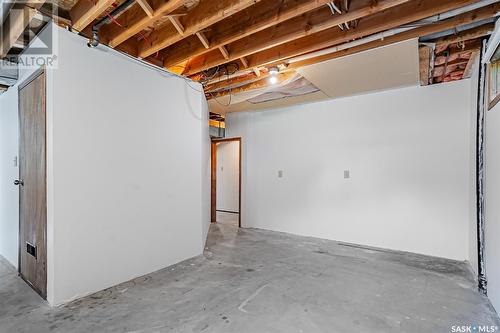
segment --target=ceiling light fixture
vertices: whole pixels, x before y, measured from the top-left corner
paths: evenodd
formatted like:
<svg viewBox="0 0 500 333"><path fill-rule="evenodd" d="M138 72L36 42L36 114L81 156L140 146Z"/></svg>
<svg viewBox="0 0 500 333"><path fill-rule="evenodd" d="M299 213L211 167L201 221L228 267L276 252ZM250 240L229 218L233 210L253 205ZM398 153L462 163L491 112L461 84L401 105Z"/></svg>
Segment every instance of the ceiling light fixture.
<svg viewBox="0 0 500 333"><path fill-rule="evenodd" d="M279 81L278 80L277 76L273 76L275 75L271 76L269 79L269 81L271 84L275 84Z"/></svg>
<svg viewBox="0 0 500 333"><path fill-rule="evenodd" d="M275 76L279 73L279 68L277 67L270 67L268 71L270 75Z"/></svg>

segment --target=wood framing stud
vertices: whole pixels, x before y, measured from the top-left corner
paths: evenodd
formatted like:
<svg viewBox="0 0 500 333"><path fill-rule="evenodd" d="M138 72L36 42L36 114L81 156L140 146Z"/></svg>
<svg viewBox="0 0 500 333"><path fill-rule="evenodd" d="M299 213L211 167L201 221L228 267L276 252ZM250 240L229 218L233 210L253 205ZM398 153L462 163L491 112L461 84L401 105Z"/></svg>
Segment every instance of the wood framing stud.
<svg viewBox="0 0 500 333"><path fill-rule="evenodd" d="M183 36L185 31L185 29L181 22L180 23L179 16L177 15L168 15L168 18L180 35Z"/></svg>
<svg viewBox="0 0 500 333"><path fill-rule="evenodd" d="M421 86L425 86L429 84L430 78L430 71L431 59L433 51L432 47L425 45L419 47L419 58L420 78L420 82Z"/></svg>
<svg viewBox="0 0 500 333"><path fill-rule="evenodd" d="M208 40L204 34L204 33L200 31L201 32L197 32L196 35L206 49L208 49L210 48L210 44Z"/></svg>
<svg viewBox="0 0 500 333"><path fill-rule="evenodd" d="M248 68L248 62L246 58L245 57L241 57L243 58L240 58L240 60L244 68Z"/></svg>
<svg viewBox="0 0 500 333"><path fill-rule="evenodd" d="M219 49L224 58L227 60L229 59L229 53L225 46L220 46Z"/></svg>
<svg viewBox="0 0 500 333"><path fill-rule="evenodd" d="M150 4L149 4L147 0L136 0L137 4L138 3L148 16L148 17L153 18L154 14L154 11Z"/></svg>

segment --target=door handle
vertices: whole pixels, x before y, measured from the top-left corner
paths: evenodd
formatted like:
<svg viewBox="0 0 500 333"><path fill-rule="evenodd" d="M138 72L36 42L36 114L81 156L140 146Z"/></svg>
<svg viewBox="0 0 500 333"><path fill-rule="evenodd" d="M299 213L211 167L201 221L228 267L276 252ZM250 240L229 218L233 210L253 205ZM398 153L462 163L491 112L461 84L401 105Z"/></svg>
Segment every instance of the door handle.
<svg viewBox="0 0 500 333"><path fill-rule="evenodd" d="M17 180L17 178L14 182L14 185L17 185L24 186L24 181L22 180Z"/></svg>

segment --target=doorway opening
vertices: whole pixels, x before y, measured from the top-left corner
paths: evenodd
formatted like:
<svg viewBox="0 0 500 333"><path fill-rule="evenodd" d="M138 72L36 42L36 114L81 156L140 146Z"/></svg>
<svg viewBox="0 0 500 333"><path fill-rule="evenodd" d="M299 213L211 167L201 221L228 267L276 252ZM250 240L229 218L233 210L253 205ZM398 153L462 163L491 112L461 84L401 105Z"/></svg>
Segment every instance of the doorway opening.
<svg viewBox="0 0 500 333"><path fill-rule="evenodd" d="M241 227L241 138L228 138L224 139L212 139L211 160L211 219L212 223L219 223Z"/></svg>
<svg viewBox="0 0 500 333"><path fill-rule="evenodd" d="M47 284L47 272L46 233L47 229L46 186L46 77L44 69L36 72L19 87L19 178L14 181L15 185L19 186L19 262L18 266L19 274L30 286L44 298L46 298Z"/></svg>

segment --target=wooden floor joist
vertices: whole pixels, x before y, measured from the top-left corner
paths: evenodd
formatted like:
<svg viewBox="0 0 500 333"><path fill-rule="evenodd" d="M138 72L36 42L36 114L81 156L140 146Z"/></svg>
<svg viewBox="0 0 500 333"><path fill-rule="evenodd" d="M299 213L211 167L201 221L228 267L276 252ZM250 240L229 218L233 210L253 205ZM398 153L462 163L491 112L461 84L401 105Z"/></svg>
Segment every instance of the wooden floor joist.
<svg viewBox="0 0 500 333"><path fill-rule="evenodd" d="M186 0L157 0L153 2L154 13L152 17L149 17L139 5L135 5L121 15L116 20L117 24L109 24L103 27L100 31L101 40L105 43L114 48L136 35L160 19L183 6ZM134 46L137 50L137 41L134 41L136 45ZM79 0L82 1L89 1L87 0Z"/></svg>
<svg viewBox="0 0 500 333"><path fill-rule="evenodd" d="M231 56L229 62L246 55L251 67L263 65L272 62L285 59L342 43L403 25L467 5L478 2L478 0L442 0L438 2L434 0L421 0L406 3L367 17L361 21L356 29L342 30L337 29L337 18L345 15L327 17L326 14L318 14L316 26L309 26L308 20L301 23L297 22L280 26L278 32L264 30L245 39L236 42L227 46ZM190 66L184 74L190 75L228 62L218 53L210 52L200 57L196 57L190 62ZM349 13L352 16L355 11L353 7ZM316 33L310 34L311 29Z"/></svg>
<svg viewBox="0 0 500 333"><path fill-rule="evenodd" d="M459 15L441 22L417 28L379 40L374 41L364 44L332 53L292 63L287 67L290 69L294 69L328 60L334 59L361 52L387 45L396 43L410 39L421 37L447 30L453 27L460 26L479 21L495 16L500 12L500 4L494 4L469 12Z"/></svg>
<svg viewBox="0 0 500 333"><path fill-rule="evenodd" d="M205 89L219 93L227 87L238 85L255 87L256 82L267 83L267 69L274 66L280 66L280 77L306 65L355 53L413 38L423 37L498 16L500 1L486 6L481 0L303 0L136 0L134 4L102 26L98 33L102 43L158 66L173 69L176 73L196 79L213 81ZM73 27L89 38L91 25L115 8L124 0L79 0L70 11ZM421 49L423 64L432 61L432 66L439 66L440 50L454 52L456 45L464 46L467 41L491 34L494 26L490 20L485 24L447 36L431 40L436 45L432 52ZM473 61L464 62L471 56L470 51L465 58L451 59L449 68L443 70L445 76L438 78L443 81L460 76L466 77ZM241 78L233 77L220 82L214 81L223 74L227 76L227 67L245 74ZM432 83L432 74L428 68L421 66L422 84ZM359 44L359 39L386 32L384 39ZM464 12L443 21L439 15L458 9ZM393 29L403 27L410 30L393 35ZM310 58L310 54L322 50L323 55ZM431 24L423 20L434 17ZM352 47L346 48L345 44L354 42Z"/></svg>
<svg viewBox="0 0 500 333"><path fill-rule="evenodd" d="M162 51L164 58L165 67L167 67L215 49L222 45L226 45L293 18L322 7L326 7L326 4L332 0L296 1L283 2L274 0L265 0L248 10L234 14L229 20L225 20L211 27L211 44L210 48L202 48L199 44L187 39L181 43L176 44L174 48L168 48ZM396 0L391 2L394 5L410 0ZM369 6L369 0L362 0L370 10L376 10Z"/></svg>
<svg viewBox="0 0 500 333"><path fill-rule="evenodd" d="M215 93L208 93L207 99L219 98L231 94L235 94L248 91L264 88L270 86L269 79L270 78L266 77L254 82L235 88L229 89ZM297 75L295 71L288 71L290 72L282 73L278 74L276 84L282 83L292 78Z"/></svg>
<svg viewBox="0 0 500 333"><path fill-rule="evenodd" d="M226 18L235 13L255 4L262 0L219 0L217 1L203 1L191 11L186 16L182 17L182 23L185 28L184 36L188 36L193 35L202 30ZM145 58L183 39L183 36L179 36L175 28L167 26L159 30L154 31L149 37L149 41L144 41L139 44L139 57Z"/></svg>
<svg viewBox="0 0 500 333"><path fill-rule="evenodd" d="M72 22L72 28L78 31L82 31L104 12L113 4L115 0L99 0L95 1L83 0L79 0L76 4L70 11L70 15Z"/></svg>

